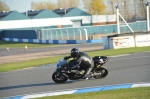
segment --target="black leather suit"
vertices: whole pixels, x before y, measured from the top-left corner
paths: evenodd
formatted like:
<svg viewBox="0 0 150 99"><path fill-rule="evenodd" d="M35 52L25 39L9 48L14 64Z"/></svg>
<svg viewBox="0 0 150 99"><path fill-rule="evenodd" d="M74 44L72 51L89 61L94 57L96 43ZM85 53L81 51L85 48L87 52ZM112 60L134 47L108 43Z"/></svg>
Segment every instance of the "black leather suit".
<svg viewBox="0 0 150 99"><path fill-rule="evenodd" d="M77 58L74 59L74 65L70 68L73 69L77 69L81 68L85 70L84 75L83 73L83 78L87 78L90 72L94 66L94 64L93 60L90 56L85 53L81 52L80 51L77 57ZM70 58L71 58L71 56L67 57Z"/></svg>

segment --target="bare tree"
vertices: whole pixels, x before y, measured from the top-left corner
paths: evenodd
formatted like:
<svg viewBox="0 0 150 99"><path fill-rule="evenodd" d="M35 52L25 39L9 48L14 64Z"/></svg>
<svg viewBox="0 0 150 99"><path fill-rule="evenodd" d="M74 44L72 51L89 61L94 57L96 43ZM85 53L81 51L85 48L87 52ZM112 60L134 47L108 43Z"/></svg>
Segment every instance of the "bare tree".
<svg viewBox="0 0 150 99"><path fill-rule="evenodd" d="M116 0L109 0L105 1L107 2L106 6L107 14L115 14L115 10L117 10L115 8L116 4Z"/></svg>
<svg viewBox="0 0 150 99"><path fill-rule="evenodd" d="M122 4L121 7L122 5L122 14L124 17L124 18L126 21L131 20L131 19L133 15L134 11L133 7L134 9L133 5L134 6L131 1L132 0L121 0Z"/></svg>
<svg viewBox="0 0 150 99"><path fill-rule="evenodd" d="M81 0L66 0L69 2L67 3L69 8L72 7L79 7L80 1Z"/></svg>
<svg viewBox="0 0 150 99"><path fill-rule="evenodd" d="M56 9L56 4L53 3L49 1L45 2L46 1L41 1L39 2L32 2L31 4L31 8L35 10L46 9L52 10Z"/></svg>
<svg viewBox="0 0 150 99"><path fill-rule="evenodd" d="M90 3L92 0L82 0L83 4L84 7L82 8L86 9L84 10L90 14L92 13L92 12L91 8Z"/></svg>
<svg viewBox="0 0 150 99"><path fill-rule="evenodd" d="M57 4L57 8L66 8L79 7L80 1L81 0L58 0Z"/></svg>
<svg viewBox="0 0 150 99"><path fill-rule="evenodd" d="M116 12L116 6L119 6L119 10L123 8L121 8L122 6L122 0L107 0L106 3L107 8L107 12L109 12L111 14L115 14Z"/></svg>
<svg viewBox="0 0 150 99"><path fill-rule="evenodd" d="M63 8L62 1L63 0L58 0L57 3L57 8Z"/></svg>
<svg viewBox="0 0 150 99"><path fill-rule="evenodd" d="M137 14L136 12L136 17L141 20L141 19L145 19L146 17L146 9L144 1L145 2L148 0L135 0L136 10L137 11L139 12Z"/></svg>

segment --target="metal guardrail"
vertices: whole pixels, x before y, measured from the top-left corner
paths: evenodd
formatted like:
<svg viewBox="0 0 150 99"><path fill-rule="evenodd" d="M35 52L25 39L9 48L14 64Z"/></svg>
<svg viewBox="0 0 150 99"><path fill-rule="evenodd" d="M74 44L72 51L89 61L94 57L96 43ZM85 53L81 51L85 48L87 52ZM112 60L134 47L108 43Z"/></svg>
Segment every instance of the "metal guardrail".
<svg viewBox="0 0 150 99"><path fill-rule="evenodd" d="M42 29L39 31L38 32L38 36L39 34L38 38L40 39L55 40L88 40L88 34L86 29L84 28L66 28L62 29L64 28L58 29L59 28L55 29L57 28L53 29Z"/></svg>

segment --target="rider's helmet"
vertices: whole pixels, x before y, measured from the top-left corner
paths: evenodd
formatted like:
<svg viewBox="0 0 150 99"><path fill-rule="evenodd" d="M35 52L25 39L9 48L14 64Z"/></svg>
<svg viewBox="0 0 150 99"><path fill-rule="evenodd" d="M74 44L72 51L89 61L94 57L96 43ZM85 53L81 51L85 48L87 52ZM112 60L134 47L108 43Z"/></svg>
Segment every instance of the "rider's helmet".
<svg viewBox="0 0 150 99"><path fill-rule="evenodd" d="M74 49L71 49L71 53L70 51L71 57L76 58L78 56L79 52L80 51L76 48L72 48Z"/></svg>

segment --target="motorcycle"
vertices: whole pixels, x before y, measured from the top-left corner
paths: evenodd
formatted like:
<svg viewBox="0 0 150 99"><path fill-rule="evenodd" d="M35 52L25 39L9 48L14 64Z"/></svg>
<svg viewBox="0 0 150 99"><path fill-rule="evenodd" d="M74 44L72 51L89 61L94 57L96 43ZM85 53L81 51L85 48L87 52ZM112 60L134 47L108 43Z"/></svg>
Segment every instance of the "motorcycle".
<svg viewBox="0 0 150 99"><path fill-rule="evenodd" d="M57 62L56 65L56 69L53 73L52 76L52 80L57 83L63 83L67 81L68 79L71 80L76 80L81 79L84 73L85 72L83 68L81 68L77 70L70 70L71 66L73 66L74 60L65 60L64 58L60 58ZM108 69L104 66L103 65L107 62L109 58L105 56L96 56L92 58L94 62L94 66L90 73L88 77L91 78L99 79L104 78L108 75Z"/></svg>

